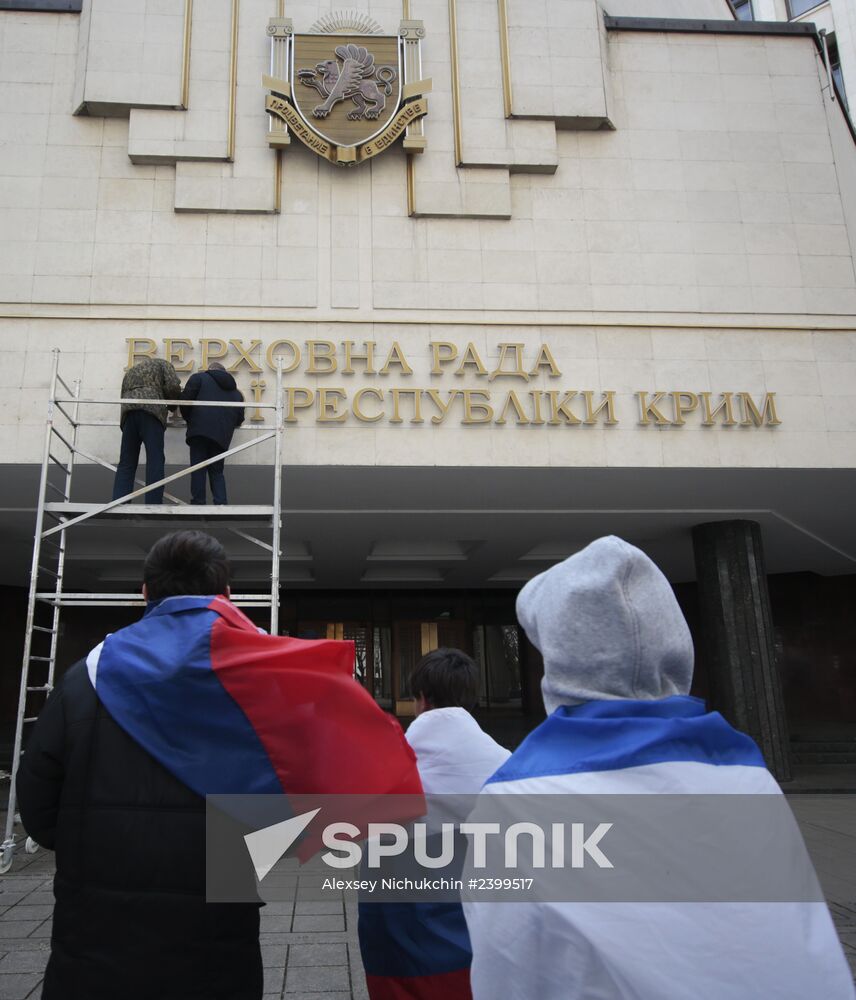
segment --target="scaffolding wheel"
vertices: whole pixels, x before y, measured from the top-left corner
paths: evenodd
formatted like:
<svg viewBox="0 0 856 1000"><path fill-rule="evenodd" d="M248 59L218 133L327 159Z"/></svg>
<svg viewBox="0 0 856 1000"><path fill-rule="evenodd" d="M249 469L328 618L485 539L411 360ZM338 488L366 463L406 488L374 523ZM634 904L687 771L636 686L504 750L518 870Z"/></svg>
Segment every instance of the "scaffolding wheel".
<svg viewBox="0 0 856 1000"><path fill-rule="evenodd" d="M2 845L2 853L0 853L0 875L6 874L12 867L14 852L14 842L7 842Z"/></svg>
<svg viewBox="0 0 856 1000"><path fill-rule="evenodd" d="M25 852L30 855L37 853L39 849L39 845L33 838L28 836L25 843Z"/></svg>

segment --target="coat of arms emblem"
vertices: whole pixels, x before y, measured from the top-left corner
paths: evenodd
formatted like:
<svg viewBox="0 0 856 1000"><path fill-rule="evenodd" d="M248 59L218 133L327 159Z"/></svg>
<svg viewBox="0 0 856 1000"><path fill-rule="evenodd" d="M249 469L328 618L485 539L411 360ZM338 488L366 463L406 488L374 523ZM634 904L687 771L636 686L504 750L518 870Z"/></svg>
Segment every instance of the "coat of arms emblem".
<svg viewBox="0 0 856 1000"><path fill-rule="evenodd" d="M383 152L403 136L406 150L420 153L425 147L422 118L428 112L424 94L430 90L430 81L419 80L421 61L419 49L424 30L420 21L402 21L396 35L385 35L375 22L363 16L333 14L314 25L307 34L294 34L291 19L275 18L269 22L268 33L271 37L271 76L265 76L263 82L270 91L265 104L270 115L269 144L280 147L289 145L291 132L317 154L341 165L353 165Z"/></svg>
<svg viewBox="0 0 856 1000"><path fill-rule="evenodd" d="M326 118L338 102L350 99L356 107L348 112L347 117L349 121L365 119L377 120L386 108L386 98L392 94L392 87L399 79L399 68L391 66L375 66L375 57L366 47L352 43L335 47L336 59L329 59L318 63L315 69L301 69L298 74L299 83L317 90L324 99L322 103L313 108L312 115L316 118Z"/></svg>

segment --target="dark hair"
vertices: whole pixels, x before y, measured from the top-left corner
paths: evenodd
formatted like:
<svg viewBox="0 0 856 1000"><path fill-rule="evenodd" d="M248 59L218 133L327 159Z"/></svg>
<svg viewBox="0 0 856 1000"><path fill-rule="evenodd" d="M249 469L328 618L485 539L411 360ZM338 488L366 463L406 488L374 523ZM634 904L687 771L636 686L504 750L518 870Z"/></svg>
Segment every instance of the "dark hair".
<svg viewBox="0 0 856 1000"><path fill-rule="evenodd" d="M460 650L451 648L440 648L425 655L412 670L410 677L410 687L414 697L422 696L433 708L460 707L470 710L478 705L479 670L472 658Z"/></svg>
<svg viewBox="0 0 856 1000"><path fill-rule="evenodd" d="M187 595L216 595L225 593L229 583L229 565L225 550L218 540L207 534L196 530L185 530L172 533L161 538L153 545L144 562L143 575L149 600L159 600L170 596Z"/></svg>

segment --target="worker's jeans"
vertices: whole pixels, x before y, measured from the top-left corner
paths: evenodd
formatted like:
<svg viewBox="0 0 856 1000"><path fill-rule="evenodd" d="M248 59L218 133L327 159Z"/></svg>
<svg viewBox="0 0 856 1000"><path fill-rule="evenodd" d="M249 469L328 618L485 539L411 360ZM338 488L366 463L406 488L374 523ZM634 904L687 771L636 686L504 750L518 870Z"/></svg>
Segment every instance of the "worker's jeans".
<svg viewBox="0 0 856 1000"><path fill-rule="evenodd" d="M206 502L206 478L210 481L213 503L217 505L227 505L227 497L224 470L225 460L221 460L191 473L191 504L203 506ZM193 465L223 453L225 449L212 439L195 436L188 440L190 452L190 464Z"/></svg>
<svg viewBox="0 0 856 1000"><path fill-rule="evenodd" d="M146 448L146 485L164 479L165 456L164 451L164 428L160 420L145 410L133 410L126 414L122 428L122 435L120 456L114 481L113 496L114 500L133 492L136 488L134 480L138 466L141 446ZM150 504L162 504L164 488L160 488L145 493L144 502Z"/></svg>

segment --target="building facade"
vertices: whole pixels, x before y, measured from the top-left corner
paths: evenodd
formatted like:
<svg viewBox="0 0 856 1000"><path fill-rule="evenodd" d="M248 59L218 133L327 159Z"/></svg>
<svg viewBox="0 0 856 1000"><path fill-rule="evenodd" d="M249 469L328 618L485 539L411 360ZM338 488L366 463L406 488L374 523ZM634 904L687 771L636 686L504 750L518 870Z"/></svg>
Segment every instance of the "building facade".
<svg viewBox="0 0 856 1000"><path fill-rule="evenodd" d="M849 105L847 95L856 93L856 11L847 0L746 0L738 0L733 4L736 17L742 20L787 21L794 23L813 23L819 31L825 32L826 59L830 73L843 101Z"/></svg>
<svg viewBox="0 0 856 1000"><path fill-rule="evenodd" d="M85 0L0 4L0 369L7 385L0 407L2 577L10 641L2 657L3 692L14 691L50 370L57 348L62 376L91 399L116 397L125 367L145 355L169 358L183 377L217 359L235 374L250 406L241 441L257 435L281 368L286 406L281 626L294 634L353 637L358 644L358 675L385 706L405 712L408 666L439 642L469 647L484 666L484 709L511 716L538 712L538 658L516 629L513 597L526 579L602 534L617 533L645 549L672 579L696 632L700 689L756 734L773 760L792 730L811 735L856 724L856 666L853 624L856 455L856 143L840 102L831 100L822 44L806 24L761 26L738 21L722 0L361 0L347 11L312 0ZM133 588L156 527L108 524L82 530L69 553L69 585L91 591ZM227 467L232 504L269 503L271 450L264 443ZM90 453L113 463L118 455L117 406L100 404L80 433ZM87 609L66 620L66 663L122 618ZM251 544L232 539L230 547L239 588L263 587L270 567ZM77 500L108 499L110 471L85 461L76 472ZM344 81L349 57L368 81L339 100L325 74ZM168 430L169 472L188 463L184 435Z"/></svg>

